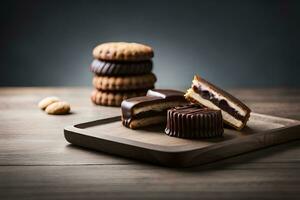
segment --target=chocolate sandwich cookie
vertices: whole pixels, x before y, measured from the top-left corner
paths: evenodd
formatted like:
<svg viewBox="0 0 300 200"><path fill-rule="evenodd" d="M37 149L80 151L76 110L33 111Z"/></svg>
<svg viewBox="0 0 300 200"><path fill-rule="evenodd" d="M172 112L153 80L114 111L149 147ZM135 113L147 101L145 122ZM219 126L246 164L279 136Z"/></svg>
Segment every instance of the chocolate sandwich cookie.
<svg viewBox="0 0 300 200"><path fill-rule="evenodd" d="M93 86L99 90L104 90L117 91L115 90L121 91L128 90L147 89L154 88L154 85L156 81L156 76L152 73L148 74L135 76L117 77L109 76L94 76L93 81Z"/></svg>
<svg viewBox="0 0 300 200"><path fill-rule="evenodd" d="M94 104L98 105L111 106L120 106L122 101L125 99L131 98L133 97L142 96L146 94L147 90L143 89L145 90L141 90L122 92L117 91L115 92L94 90L91 95L91 100Z"/></svg>
<svg viewBox="0 0 300 200"><path fill-rule="evenodd" d="M154 55L152 48L149 46L137 43L117 42L109 42L111 43L107 43L101 44L94 48L93 53L93 57L97 59L109 61L139 61L150 60Z"/></svg>
<svg viewBox="0 0 300 200"><path fill-rule="evenodd" d="M203 107L199 105L185 105L187 106L176 107L168 110L167 117L167 125L165 131L167 135L176 137L185 138L195 139L200 138L209 138L213 137L222 136L223 132L224 132L223 125L222 115L220 110L215 110Z"/></svg>
<svg viewBox="0 0 300 200"><path fill-rule="evenodd" d="M232 95L221 89L209 82L198 76L195 76L190 89L187 90L185 97L191 101L205 106L209 108L217 110L221 110L224 122L238 130L241 130L246 124L250 116L251 110L243 103Z"/></svg>
<svg viewBox="0 0 300 200"><path fill-rule="evenodd" d="M136 75L147 74L151 72L153 65L151 60L136 62L124 62L108 61L104 61L96 59L91 63L90 68L91 72L95 73L96 75L105 76L117 76Z"/></svg>
<svg viewBox="0 0 300 200"><path fill-rule="evenodd" d="M137 97L124 100L121 105L122 115L122 121L123 125L129 128L135 129L137 128L155 124L159 124L166 121L166 114L168 109L177 106L182 105L186 105L188 102L184 99L182 95L174 95L168 96L167 93L165 98L154 96L149 96Z"/></svg>

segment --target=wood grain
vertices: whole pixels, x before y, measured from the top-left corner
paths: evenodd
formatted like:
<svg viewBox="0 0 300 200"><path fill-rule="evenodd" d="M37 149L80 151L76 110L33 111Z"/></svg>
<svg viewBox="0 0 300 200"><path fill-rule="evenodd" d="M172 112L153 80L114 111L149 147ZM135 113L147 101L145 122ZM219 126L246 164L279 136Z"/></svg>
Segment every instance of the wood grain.
<svg viewBox="0 0 300 200"><path fill-rule="evenodd" d="M236 167L234 169L225 167L221 168L204 168L200 170L189 171L185 170L173 170L140 164L132 165L103 165L81 166L49 166L45 167L35 166L0 167L0 175L5 178L1 180L0 186L6 193L1 193L2 199L14 198L15 199L133 199L168 199L172 198L181 199L219 199L298 199L298 188L300 181L299 169L281 168L270 169L268 168L253 168L247 169Z"/></svg>
<svg viewBox="0 0 300 200"><path fill-rule="evenodd" d="M81 199L85 198L96 199L133 199L146 199L155 198L166 199L177 198L196 199L200 198L209 199L299 199L300 141L289 143L250 153L196 168L176 170L149 165L118 157L81 149L68 144L63 137L63 129L66 125L97 118L108 117L119 114L119 108L98 107L93 105L89 100L90 88L0 88L0 199ZM300 120L300 89L242 89L238 90L230 90L233 94L242 99L256 112L296 119ZM53 95L57 96L71 103L73 114L65 116L49 116L37 108L37 102L44 97Z"/></svg>
<svg viewBox="0 0 300 200"><path fill-rule="evenodd" d="M225 128L223 137L212 138L199 140L192 140L167 136L164 132L164 126L157 126L147 127L143 129L135 130L127 128L122 125L120 116L91 121L84 122L70 126L64 128L64 135L67 141L72 144L91 149L131 158L161 165L172 167L187 167L205 164L247 152L290 141L300 139L299 130L300 132L300 121L266 115L251 113L247 126L241 131Z"/></svg>

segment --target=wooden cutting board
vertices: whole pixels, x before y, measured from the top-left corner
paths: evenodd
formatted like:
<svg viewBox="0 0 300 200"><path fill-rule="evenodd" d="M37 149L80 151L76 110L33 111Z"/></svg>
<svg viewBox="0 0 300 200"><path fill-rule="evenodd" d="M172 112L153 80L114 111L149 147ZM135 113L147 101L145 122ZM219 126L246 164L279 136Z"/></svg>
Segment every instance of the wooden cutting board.
<svg viewBox="0 0 300 200"><path fill-rule="evenodd" d="M120 116L92 121L85 122L66 127L64 133L66 140L72 144L100 151L153 163L173 167L185 167L198 165L207 163L222 159L243 153L263 148L269 146L286 142L300 138L300 121L253 113L252 113L246 127L241 132L230 129L225 129L224 136L220 138L204 139L199 140L183 139L168 136L164 134L164 126L158 126L150 127L139 130L132 130L125 127L121 124Z"/></svg>

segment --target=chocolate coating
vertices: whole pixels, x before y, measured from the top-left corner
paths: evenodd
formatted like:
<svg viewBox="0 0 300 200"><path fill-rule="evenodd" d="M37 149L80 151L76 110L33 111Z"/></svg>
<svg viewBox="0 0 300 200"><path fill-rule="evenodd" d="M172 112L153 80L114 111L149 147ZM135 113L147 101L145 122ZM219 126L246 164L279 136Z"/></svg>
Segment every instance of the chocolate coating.
<svg viewBox="0 0 300 200"><path fill-rule="evenodd" d="M176 137L185 138L208 138L213 137L222 136L224 131L223 126L223 122L222 115L220 110L214 110L197 105L185 105L187 106L176 107L168 110L167 117L167 125L165 131L167 135Z"/></svg>
<svg viewBox="0 0 300 200"><path fill-rule="evenodd" d="M177 95L172 94L172 95L165 93L165 98L164 98L157 96L146 96L136 97L124 100L121 105L122 117L122 122L124 126L129 127L130 124L133 119L138 119L142 118L155 116L162 115L166 117L167 110L173 107L188 104L188 103L183 96L183 92ZM142 111L136 114L133 112L137 109L141 109ZM149 108L144 110L143 109L147 107Z"/></svg>
<svg viewBox="0 0 300 200"><path fill-rule="evenodd" d="M184 92L176 90L164 89L149 89L146 95L147 96L152 96L164 98L175 98L182 97L184 100Z"/></svg>
<svg viewBox="0 0 300 200"><path fill-rule="evenodd" d="M157 97L152 97L143 96L139 97L136 97L127 99L122 101L121 105L122 117L124 120L131 119L136 117L137 116L133 114L133 110L136 108L144 107L150 105L152 105L160 103L165 102L165 100L161 98Z"/></svg>
<svg viewBox="0 0 300 200"><path fill-rule="evenodd" d="M121 62L105 61L94 59L90 66L90 70L97 75L119 76L130 75L134 75L147 74L151 72L152 68L152 61L130 62Z"/></svg>

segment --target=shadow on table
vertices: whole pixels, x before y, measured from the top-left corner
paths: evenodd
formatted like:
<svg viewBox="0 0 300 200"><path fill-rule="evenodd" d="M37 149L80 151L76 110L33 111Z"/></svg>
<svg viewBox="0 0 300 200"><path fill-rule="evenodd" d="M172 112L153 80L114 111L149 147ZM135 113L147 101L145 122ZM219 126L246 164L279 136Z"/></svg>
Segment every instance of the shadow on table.
<svg viewBox="0 0 300 200"><path fill-rule="evenodd" d="M223 169L247 169L252 168L254 169L260 166L257 164L276 163L287 163L283 161L278 161L278 157L276 157L276 154L283 153L287 151L290 151L294 149L300 148L300 140L299 140L279 145L273 146L258 150L246 153L217 161L197 166L192 167L180 168L174 168L162 166L126 158L119 156L97 151L90 149L77 146L70 144L65 147L69 148L73 148L83 150L93 154L103 155L107 155L111 156L116 159L121 159L120 164L125 165L138 165L151 167L156 168L160 168L167 169L180 172L211 171ZM119 163L112 163L117 165ZM253 164L256 164L254 167ZM267 161L264 160L267 159Z"/></svg>

